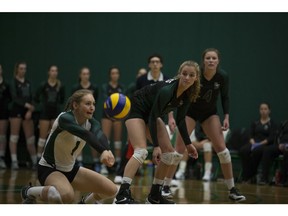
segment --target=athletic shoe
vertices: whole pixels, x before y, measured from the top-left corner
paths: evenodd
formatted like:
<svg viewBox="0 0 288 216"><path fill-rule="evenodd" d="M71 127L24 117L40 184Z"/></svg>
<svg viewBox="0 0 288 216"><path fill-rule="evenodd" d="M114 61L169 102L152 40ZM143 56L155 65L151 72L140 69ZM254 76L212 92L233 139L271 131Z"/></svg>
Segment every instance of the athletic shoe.
<svg viewBox="0 0 288 216"><path fill-rule="evenodd" d="M173 199L173 195L171 190L169 186L167 185L166 185L162 187L161 195L165 198L170 200Z"/></svg>
<svg viewBox="0 0 288 216"><path fill-rule="evenodd" d="M246 197L240 194L239 190L237 188L233 187L230 191L229 195L229 199L235 201L245 201L246 199Z"/></svg>
<svg viewBox="0 0 288 216"><path fill-rule="evenodd" d="M6 169L6 165L4 160L1 156L0 158L0 169Z"/></svg>
<svg viewBox="0 0 288 216"><path fill-rule="evenodd" d="M29 185L22 188L21 191L21 195L23 202L21 203L26 204L36 204L36 198L33 196L27 194L28 190L28 189L32 187L31 183L29 183Z"/></svg>
<svg viewBox="0 0 288 216"><path fill-rule="evenodd" d="M114 181L115 184L121 184L122 182L122 176L115 176Z"/></svg>
<svg viewBox="0 0 288 216"><path fill-rule="evenodd" d="M184 180L185 178L185 172L184 172L180 170L178 170L175 175L175 178L180 180Z"/></svg>
<svg viewBox="0 0 288 216"><path fill-rule="evenodd" d="M211 179L211 172L208 172L206 170L202 179L204 181L210 181Z"/></svg>
<svg viewBox="0 0 288 216"><path fill-rule="evenodd" d="M179 180L173 179L172 180L170 184L171 187L178 187L179 185Z"/></svg>
<svg viewBox="0 0 288 216"><path fill-rule="evenodd" d="M18 170L19 168L18 163L19 162L15 161L11 163L11 169L14 170Z"/></svg>
<svg viewBox="0 0 288 216"><path fill-rule="evenodd" d="M149 204L175 204L175 202L171 200L166 199L166 198L161 195L159 198L160 199L156 199L152 197L151 197L150 193L146 199L146 202L144 203Z"/></svg>
<svg viewBox="0 0 288 216"><path fill-rule="evenodd" d="M115 204L138 204L138 202L137 202L132 198L130 189L126 189L122 191L119 191L118 195L117 193Z"/></svg>

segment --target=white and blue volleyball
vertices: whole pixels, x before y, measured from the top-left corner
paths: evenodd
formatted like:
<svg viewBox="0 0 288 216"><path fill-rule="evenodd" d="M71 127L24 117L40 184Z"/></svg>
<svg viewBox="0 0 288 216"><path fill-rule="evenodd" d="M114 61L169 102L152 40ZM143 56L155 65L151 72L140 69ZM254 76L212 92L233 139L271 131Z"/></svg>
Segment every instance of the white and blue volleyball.
<svg viewBox="0 0 288 216"><path fill-rule="evenodd" d="M123 94L119 93L113 93L108 97L104 103L104 110L107 116L111 118L116 119L118 120L123 119L129 114L131 107L131 103L129 98Z"/></svg>

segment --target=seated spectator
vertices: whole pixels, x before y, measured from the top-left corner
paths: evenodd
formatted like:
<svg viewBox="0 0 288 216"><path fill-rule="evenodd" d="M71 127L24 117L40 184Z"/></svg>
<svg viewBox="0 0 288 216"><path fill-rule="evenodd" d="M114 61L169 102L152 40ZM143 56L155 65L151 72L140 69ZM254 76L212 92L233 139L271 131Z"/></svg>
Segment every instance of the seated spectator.
<svg viewBox="0 0 288 216"><path fill-rule="evenodd" d="M270 183L269 178L270 169L272 165L274 160L280 155L284 155L284 159L282 165L282 177L281 182L284 186L288 186L288 120L282 122L277 132L277 133L274 144L266 148L263 153L262 162L262 174L261 179L259 183L261 185L265 185Z"/></svg>
<svg viewBox="0 0 288 216"><path fill-rule="evenodd" d="M273 120L270 117L270 112L271 112L269 104L265 102L260 104L259 110L260 114L260 118L251 124L250 137L249 143L240 148L239 156L240 156L242 163L242 170L243 168L242 177L242 181L248 183L256 183L256 176L259 164L262 158L263 151L268 146L272 144L275 136L275 131L277 127Z"/></svg>

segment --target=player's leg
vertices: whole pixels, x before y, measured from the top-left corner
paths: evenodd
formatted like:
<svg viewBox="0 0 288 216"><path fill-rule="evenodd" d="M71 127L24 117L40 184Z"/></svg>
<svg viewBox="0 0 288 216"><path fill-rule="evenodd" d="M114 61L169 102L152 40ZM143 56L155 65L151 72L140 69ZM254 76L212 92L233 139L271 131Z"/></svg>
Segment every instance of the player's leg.
<svg viewBox="0 0 288 216"><path fill-rule="evenodd" d="M170 167L166 175L165 181L164 186L165 184L165 189L166 191L170 190L170 184L173 178L173 177L177 170L178 164L177 164L170 166ZM176 152L183 155L186 150L186 148L183 140L178 130L177 129L176 140L176 144L175 148ZM188 133L191 134L195 127L196 123L193 119L187 116L186 116L185 120L186 122ZM170 196L171 198L171 194L162 192L164 193L161 194L165 195L165 193L167 197ZM180 164L180 161L179 162Z"/></svg>
<svg viewBox="0 0 288 216"><path fill-rule="evenodd" d="M134 200L131 195L130 187L133 179L137 171L146 158L148 154L148 152L146 149L147 145L146 138L146 126L145 121L139 118L134 118L132 119L128 119L125 123L126 125L129 138L134 149L134 151L133 155L129 160L125 168L123 177L121 185L118 193L116 197L116 204L121 204L134 203Z"/></svg>
<svg viewBox="0 0 288 216"><path fill-rule="evenodd" d="M113 124L113 135L114 151L116 166L119 166L121 158L122 140L122 126L123 122L121 121L114 121Z"/></svg>
<svg viewBox="0 0 288 216"><path fill-rule="evenodd" d="M34 126L33 120L31 119L26 119L22 121L23 129L25 135L27 148L30 155L30 156L32 163L32 168L35 169L36 169L37 161L37 155L35 143Z"/></svg>
<svg viewBox="0 0 288 216"><path fill-rule="evenodd" d="M46 203L62 203L66 204L73 203L74 199L74 190L67 177L62 173L58 171L53 168L43 166L39 166L38 171L38 178L42 186L33 186L29 185L22 188L21 194L24 204L34 204L39 201ZM73 170L69 174L74 173L73 176L77 174L77 169L73 168Z"/></svg>
<svg viewBox="0 0 288 216"><path fill-rule="evenodd" d="M74 189L83 192L90 192L88 195L81 200L81 203L90 204L96 203L108 198L115 197L118 190L117 187L111 180L104 176L98 173L86 168L82 167L81 166L74 179L71 183Z"/></svg>
<svg viewBox="0 0 288 216"><path fill-rule="evenodd" d="M102 130L105 135L108 139L109 144L110 142L111 134L113 126L113 121L110 119L106 118L102 118L101 122ZM109 173L107 168L106 165L102 164L101 165L100 173L104 175L108 175ZM97 152L92 150L93 154L92 152L93 157L96 156L96 158L98 154ZM97 163L97 160L96 161Z"/></svg>
<svg viewBox="0 0 288 216"><path fill-rule="evenodd" d="M8 120L6 119L1 119L0 122L0 169L6 169L5 158L5 153L7 140L6 136L8 125Z"/></svg>
<svg viewBox="0 0 288 216"><path fill-rule="evenodd" d="M198 149L201 150L199 149L203 150L204 162L204 174L202 178L203 181L210 181L211 177L212 165L212 146L211 142L207 139L203 139L205 140L197 141L193 142L194 146Z"/></svg>
<svg viewBox="0 0 288 216"><path fill-rule="evenodd" d="M40 121L39 119L39 138L37 144L37 157L40 158L42 154L45 144L47 136L49 132L50 126L50 120L41 119Z"/></svg>
<svg viewBox="0 0 288 216"><path fill-rule="evenodd" d="M245 196L241 195L237 189L235 187L232 166L230 153L226 146L222 130L220 121L219 116L215 115L213 115L209 117L203 122L202 121L202 126L205 133L211 141L214 149L216 152L218 156L221 166L222 171L224 176L224 182L225 182L227 186L229 191L230 191L229 198L236 201L241 201L246 199Z"/></svg>
<svg viewBox="0 0 288 216"><path fill-rule="evenodd" d="M11 169L19 169L18 163L17 152L17 146L19 138L20 131L22 120L21 118L13 117L11 117L10 120L10 135L9 144L11 159Z"/></svg>
<svg viewBox="0 0 288 216"><path fill-rule="evenodd" d="M175 166L175 164L179 165L178 164L182 158L182 154L177 153L174 149L172 145L165 125L161 118L157 118L157 134L159 146L161 149L162 154L161 155L161 159L159 163L156 168L155 172L152 186L150 192L147 199L146 200L147 203L156 204L173 204L174 202L168 200L162 196L161 191L162 187L164 183L164 180L171 166Z"/></svg>

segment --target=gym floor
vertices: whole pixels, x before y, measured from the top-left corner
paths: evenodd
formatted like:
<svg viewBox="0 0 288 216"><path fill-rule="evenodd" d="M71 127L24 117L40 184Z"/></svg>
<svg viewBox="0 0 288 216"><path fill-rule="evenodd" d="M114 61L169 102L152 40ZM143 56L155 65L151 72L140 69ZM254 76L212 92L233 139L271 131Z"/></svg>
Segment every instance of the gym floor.
<svg viewBox="0 0 288 216"><path fill-rule="evenodd" d="M171 188L174 195L174 201L178 204L235 204L228 199L228 191L221 178L216 181L206 182L194 179L189 179L187 180L179 180L179 186ZM4 170L0 170L0 204L21 204L22 200L20 194L22 187L30 182L34 185L39 185L35 171L28 169L21 169L17 171L8 169ZM245 195L247 200L238 204L288 204L288 187L270 186L262 186L254 184L235 184L240 190L243 195ZM131 188L133 197L141 203L145 204L145 200L149 192L152 181L152 176L147 174L145 175L136 177ZM74 204L81 200L83 194L76 192ZM107 200L103 203L108 204L113 202L113 200ZM107 177L113 181L114 177L112 174Z"/></svg>

